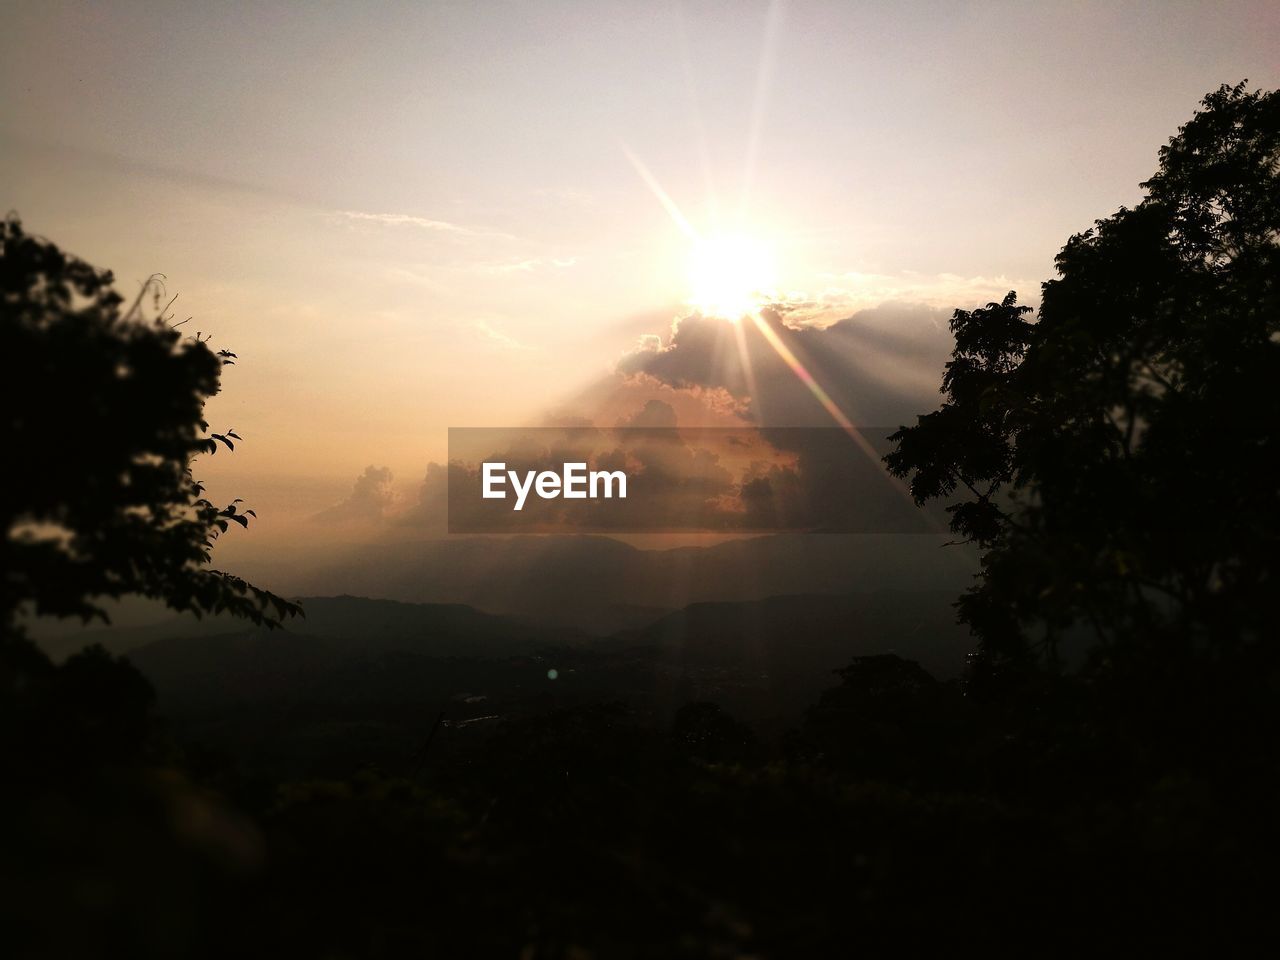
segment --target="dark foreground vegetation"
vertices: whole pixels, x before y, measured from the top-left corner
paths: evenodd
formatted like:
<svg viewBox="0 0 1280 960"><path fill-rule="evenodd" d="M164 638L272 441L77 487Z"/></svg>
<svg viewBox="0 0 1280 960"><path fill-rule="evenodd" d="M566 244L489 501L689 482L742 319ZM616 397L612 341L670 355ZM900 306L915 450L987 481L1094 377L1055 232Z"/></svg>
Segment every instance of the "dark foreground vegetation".
<svg viewBox="0 0 1280 960"><path fill-rule="evenodd" d="M7 767L21 774L4 794L7 904L15 913L18 955L553 956L831 956L868 944L898 951L923 941L1010 948L1093 949L1099 941L1141 949L1231 942L1270 915L1275 823L1274 730L1242 706L1205 692L1228 678L1200 678L1183 703L1117 702L1085 682L1050 681L1015 700L982 703L893 655L859 658L781 742L766 743L712 703L688 703L663 727L641 723L624 704L585 705L512 719L458 749L435 750L450 734L422 728L423 752L391 770L367 768L346 776L279 781L249 774L228 757L176 745L148 715L148 687L131 667L90 651L57 668L31 663L17 712L5 717Z"/></svg>
<svg viewBox="0 0 1280 960"><path fill-rule="evenodd" d="M921 499L949 498L956 535L982 548L983 573L957 606L977 645L964 677L942 683L915 663L889 655L856 657L786 732L762 736L713 702L690 702L669 715L623 700L517 712L461 747L430 723L404 764L285 777L211 750L155 716L150 686L133 665L92 649L56 666L20 635L19 610L92 616L97 597L142 593L184 610L242 614L269 628L295 612L290 604L207 567L212 539L247 515L208 503L189 472L190 458L237 437L204 438L200 401L217 387L218 358L203 344L121 313L104 276L6 224L3 347L17 372L6 380L6 444L33 465L6 499L0 707L7 788L0 794L6 953L19 956L841 956L868 948L901 953L927 941L957 952L1273 952L1280 674L1276 611L1280 492L1276 477L1280 347L1280 96L1223 87L1165 149L1145 200L1067 242L1034 324L1014 298L956 316L942 409L901 431L889 465ZM46 381L63 373L66 391L51 398Z"/></svg>

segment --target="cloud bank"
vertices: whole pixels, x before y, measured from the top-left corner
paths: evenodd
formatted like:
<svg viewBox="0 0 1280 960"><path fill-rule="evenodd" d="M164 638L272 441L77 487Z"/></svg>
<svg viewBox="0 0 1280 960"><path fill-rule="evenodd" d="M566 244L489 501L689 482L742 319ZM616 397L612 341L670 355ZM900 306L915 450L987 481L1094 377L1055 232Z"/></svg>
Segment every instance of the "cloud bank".
<svg viewBox="0 0 1280 960"><path fill-rule="evenodd" d="M762 426L828 426L834 422L804 378L811 378L854 425L896 426L936 407L938 383L953 342L947 326L950 310L923 304L891 304L861 311L825 327L797 322L787 304L766 307L759 322L768 334L748 320L737 324L695 314L678 320L666 340L648 335L617 364L621 376L646 378L673 389L688 391L724 391L741 402L745 417ZM769 340L780 342L804 370L802 375Z"/></svg>

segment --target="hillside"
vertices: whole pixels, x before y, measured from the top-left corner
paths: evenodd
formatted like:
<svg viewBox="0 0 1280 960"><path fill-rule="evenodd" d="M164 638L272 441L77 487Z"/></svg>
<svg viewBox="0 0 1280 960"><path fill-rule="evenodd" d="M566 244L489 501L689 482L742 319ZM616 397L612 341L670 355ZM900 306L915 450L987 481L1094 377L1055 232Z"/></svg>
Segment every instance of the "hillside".
<svg viewBox="0 0 1280 960"><path fill-rule="evenodd" d="M433 749L446 750L485 734L497 720L585 702L624 701L656 723L664 723L686 702L711 700L770 735L796 724L804 708L835 681L834 672L858 655L892 652L921 661L940 677L957 674L968 648L965 633L954 624L949 594L878 592L840 596L793 595L746 602L698 603L636 629L593 640L573 631L485 613L462 605L413 604L346 596L306 598L307 619L276 631L184 620L154 630L164 635L131 648L129 658L156 685L161 707L183 739L231 750L256 765L305 771L341 772L371 762L395 766L411 756L438 716L445 716L447 732ZM137 630L123 632L130 644L141 639Z"/></svg>
<svg viewBox="0 0 1280 960"><path fill-rule="evenodd" d="M650 551L607 537L479 537L364 546L334 562L327 570L307 576L304 592L314 595L347 592L413 602L458 602L491 612L558 624L601 635L645 626L658 616L701 602L747 602L777 595L847 595L889 590L957 595L969 585L977 565L972 552L960 547L943 547L944 537L922 536L777 535Z"/></svg>

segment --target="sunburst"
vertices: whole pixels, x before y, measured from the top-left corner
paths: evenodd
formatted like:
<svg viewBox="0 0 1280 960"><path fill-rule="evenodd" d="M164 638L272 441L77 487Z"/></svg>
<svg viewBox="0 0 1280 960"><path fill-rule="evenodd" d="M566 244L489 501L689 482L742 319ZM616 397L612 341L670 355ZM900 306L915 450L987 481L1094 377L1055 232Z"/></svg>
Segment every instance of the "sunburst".
<svg viewBox="0 0 1280 960"><path fill-rule="evenodd" d="M717 234L695 240L689 255L690 304L703 315L720 317L735 322L757 311L760 305L773 297L776 280L776 268L773 252L763 240L744 234Z"/></svg>

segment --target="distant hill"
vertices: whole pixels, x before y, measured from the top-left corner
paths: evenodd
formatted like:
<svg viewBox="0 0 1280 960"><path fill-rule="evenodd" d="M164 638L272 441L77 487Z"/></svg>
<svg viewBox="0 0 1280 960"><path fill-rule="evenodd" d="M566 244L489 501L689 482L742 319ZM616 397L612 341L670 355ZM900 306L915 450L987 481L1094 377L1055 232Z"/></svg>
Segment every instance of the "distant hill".
<svg viewBox="0 0 1280 960"><path fill-rule="evenodd" d="M776 535L671 549L645 550L608 537L479 537L364 546L307 580L307 592L319 594L342 591L414 602L458 602L491 612L569 626L600 636L643 626L660 615L696 603L753 601L776 595L846 595L888 590L959 595L970 583L977 568L975 554L963 548L940 546L945 538L925 536Z"/></svg>
<svg viewBox="0 0 1280 960"><path fill-rule="evenodd" d="M540 646L582 643L587 638L579 631L557 626L544 626L523 619L485 613L467 605L410 603L345 596L300 598L306 617L289 621L281 631L260 630L230 616L171 616L160 622L139 626L103 627L45 635L37 642L50 656L60 660L94 642L117 654L125 654L168 641L179 641L218 636L260 635L274 638L291 635L334 640L333 649L366 654L392 649L411 649L430 656L506 656Z"/></svg>
<svg viewBox="0 0 1280 960"><path fill-rule="evenodd" d="M254 764L297 772L340 772L369 762L404 765L442 712L450 725L434 749L450 749L490 730L497 719L575 703L623 700L661 725L688 701L711 700L768 734L790 728L854 656L890 652L919 661L941 678L958 673L971 643L954 621L951 593L877 591L842 595L790 595L743 602L701 602L606 638L485 613L463 605L415 604L346 596L304 598L308 618L283 630L269 631L218 618L122 630L117 646L129 646L128 656L158 689L161 710L186 738L230 750Z"/></svg>
<svg viewBox="0 0 1280 960"><path fill-rule="evenodd" d="M334 597L307 597L300 600L306 615L305 620L291 622L287 628L292 632L339 641L340 648L365 653L406 649L426 655L442 657L505 657L549 644L568 645L585 643L588 639L580 631L535 623L529 620L486 613L464 604L414 603L342 595Z"/></svg>
<svg viewBox="0 0 1280 960"><path fill-rule="evenodd" d="M165 610L158 622L123 625L95 625L84 628L74 624L55 624L52 630L40 623L31 633L37 644L54 660L60 661L90 645L100 645L115 655L123 655L157 642L176 637L189 638L243 632L248 628L244 622L228 615L207 616L199 620L193 616L181 616Z"/></svg>
<svg viewBox="0 0 1280 960"><path fill-rule="evenodd" d="M717 699L750 691L748 713L759 713L770 696L784 713L832 682L832 672L859 655L890 652L918 661L940 678L958 674L971 644L966 631L955 623L952 592L882 590L839 595L801 594L738 602L703 602L651 618L648 624L596 640L575 629L486 613L462 604L421 604L347 596L302 598L307 617L272 632L231 619L182 617L151 626L93 630L43 641L64 655L93 641L126 655L156 683L167 709L202 709L249 702L296 702L311 699L376 702L425 696L446 699L464 691L449 688L460 669L439 667L440 660L478 661L464 672L467 686L480 689L499 670L492 664L556 651L560 660L580 667L572 685L580 690L614 684L619 663L642 664L648 678L637 682L669 699ZM635 690L633 677L623 685Z"/></svg>
<svg viewBox="0 0 1280 960"><path fill-rule="evenodd" d="M454 724L513 711L515 705L543 707L559 688L549 684L545 651L584 651L589 638L566 628L547 628L516 618L495 616L458 604L416 604L345 596L302 598L308 618L272 632L223 618L201 621L186 617L143 629L105 630L90 631L82 636L124 652L157 688L160 709L184 739L218 749L228 749L252 766L279 771L335 773L375 761L401 770L443 710Z"/></svg>
<svg viewBox="0 0 1280 960"><path fill-rule="evenodd" d="M621 632L597 647L656 648L665 659L676 658L688 663L728 663L784 671L837 656L842 667L855 646L859 653L891 653L918 661L937 676L958 674L970 645L965 629L956 624L952 594L886 591L839 596L823 595L778 596L744 603L709 602L693 604L642 629Z"/></svg>
<svg viewBox="0 0 1280 960"><path fill-rule="evenodd" d="M156 685L166 712L216 711L236 705L358 701L375 704L452 697L459 675L484 674L490 664L552 648L575 648L589 642L585 636L563 628L547 628L512 618L490 615L459 604L415 604L344 596L302 598L306 618L279 630L267 630L220 619L215 630L206 622L184 618L150 629L160 637L127 650L128 657ZM475 662L462 671L451 660ZM139 639L137 630L126 632L130 644Z"/></svg>
<svg viewBox="0 0 1280 960"><path fill-rule="evenodd" d="M596 648L646 651L655 659L662 699L676 706L692 700L712 700L746 718L791 717L813 702L821 691L836 684L833 673L857 656L890 652L918 662L940 679L959 675L972 643L965 629L956 624L952 593L885 591L841 596L815 595L781 596L743 603L699 603L662 618L642 630L624 631Z"/></svg>

